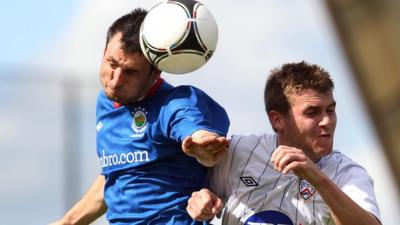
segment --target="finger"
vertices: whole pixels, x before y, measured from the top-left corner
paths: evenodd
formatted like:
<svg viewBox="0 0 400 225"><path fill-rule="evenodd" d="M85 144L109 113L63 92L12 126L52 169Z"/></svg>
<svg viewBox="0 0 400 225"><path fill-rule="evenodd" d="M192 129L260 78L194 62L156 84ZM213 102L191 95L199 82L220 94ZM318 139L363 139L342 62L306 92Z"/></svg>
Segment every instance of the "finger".
<svg viewBox="0 0 400 225"><path fill-rule="evenodd" d="M226 147L222 147L219 152L215 153L215 161L218 162L223 159L227 151Z"/></svg>
<svg viewBox="0 0 400 225"><path fill-rule="evenodd" d="M187 210L189 214L193 219L201 221L202 220L208 220L212 219L215 215L213 214L211 209L212 207L212 203L211 198L207 192L205 191L198 191L200 192L196 192L192 193L192 197L188 200L188 203Z"/></svg>
<svg viewBox="0 0 400 225"><path fill-rule="evenodd" d="M212 149L214 153L218 153L219 152L223 149L229 148L228 147L228 142L225 137L220 137L216 140L214 148Z"/></svg>
<svg viewBox="0 0 400 225"><path fill-rule="evenodd" d="M220 143L215 143L217 144L212 144L202 147L196 146L194 152L198 155L208 159L215 159L217 154L223 154L224 153L226 148L225 145L224 145ZM221 152L222 150L222 153Z"/></svg>
<svg viewBox="0 0 400 225"><path fill-rule="evenodd" d="M286 153L280 160L278 166L278 171L280 171L285 174L291 169L286 169L286 167L290 164L294 162L302 162L305 160L304 155L303 153L297 152L288 152L290 153Z"/></svg>
<svg viewBox="0 0 400 225"><path fill-rule="evenodd" d="M274 165L274 169L276 169L277 170L279 166L279 163L284 154L285 148L285 146L279 145L281 146L277 146L279 147L275 149L271 157L271 161L272 161Z"/></svg>
<svg viewBox="0 0 400 225"><path fill-rule="evenodd" d="M190 147L193 143L193 138L191 136L187 136L182 142L182 147L186 148L186 149L190 148Z"/></svg>
<svg viewBox="0 0 400 225"><path fill-rule="evenodd" d="M197 215L195 211L191 205L189 203L186 208L186 210L191 218L196 220L197 216Z"/></svg>
<svg viewBox="0 0 400 225"><path fill-rule="evenodd" d="M286 174L290 172L291 171L295 172L296 169L300 167L299 166L303 163L299 161L294 161L290 163L285 166L285 167L282 171L283 174Z"/></svg>
<svg viewBox="0 0 400 225"><path fill-rule="evenodd" d="M222 200L221 199L217 197L214 203L214 205L212 209L212 213L215 215L216 215L222 210L223 206L224 205Z"/></svg>
<svg viewBox="0 0 400 225"><path fill-rule="evenodd" d="M194 151L192 147L193 143L193 141L192 137L189 136L185 138L182 142L182 149L184 153L190 156L192 156L194 153Z"/></svg>
<svg viewBox="0 0 400 225"><path fill-rule="evenodd" d="M274 168L279 171L281 171L283 166L284 166L287 164L285 160L282 160L286 157L291 154L302 154L302 151L296 148L291 147L283 145L280 145L273 153L271 157L271 160L274 164Z"/></svg>
<svg viewBox="0 0 400 225"><path fill-rule="evenodd" d="M212 135L206 135L199 137L195 139L195 143L200 146L206 146L212 143L217 141L218 136Z"/></svg>
<svg viewBox="0 0 400 225"><path fill-rule="evenodd" d="M191 218L192 218L197 221L209 220L213 218L215 216L211 214L203 212L197 208L190 205L188 205L186 209Z"/></svg>
<svg viewBox="0 0 400 225"><path fill-rule="evenodd" d="M218 152L219 150L219 148L224 147L225 147L225 144L220 142L221 141L216 141L212 143L211 143L206 146L206 150L207 149L213 152Z"/></svg>

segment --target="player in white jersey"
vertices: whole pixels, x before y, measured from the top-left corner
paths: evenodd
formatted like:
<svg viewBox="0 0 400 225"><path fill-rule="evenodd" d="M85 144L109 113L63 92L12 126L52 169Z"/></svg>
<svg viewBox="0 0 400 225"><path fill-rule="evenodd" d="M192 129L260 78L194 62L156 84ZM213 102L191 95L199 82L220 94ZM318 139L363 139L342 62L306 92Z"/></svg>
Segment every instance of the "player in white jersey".
<svg viewBox="0 0 400 225"><path fill-rule="evenodd" d="M335 101L332 93L334 85L328 73L319 66L302 62L287 64L272 71L265 88L265 104L270 122L276 134L259 136L233 136L230 143L228 153L223 161L214 168L210 177L210 189L204 189L193 193L188 203L187 211L195 220L209 220L220 213L223 206L222 217L222 225L244 224L249 225L263 224L308 225L378 225L380 220L379 210L375 197L372 180L365 170L343 154L333 149L333 138L336 125Z"/></svg>

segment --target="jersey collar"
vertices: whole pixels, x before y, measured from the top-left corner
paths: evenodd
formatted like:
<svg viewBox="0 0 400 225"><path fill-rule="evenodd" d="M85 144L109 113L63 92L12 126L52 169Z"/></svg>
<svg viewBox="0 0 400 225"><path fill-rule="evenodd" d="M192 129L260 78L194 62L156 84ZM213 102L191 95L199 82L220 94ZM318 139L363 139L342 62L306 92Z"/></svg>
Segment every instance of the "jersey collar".
<svg viewBox="0 0 400 225"><path fill-rule="evenodd" d="M160 77L159 76L153 85L149 90L147 93L145 98L150 97L148 96L153 96L158 89L159 89L162 84L164 80ZM119 103L114 101L113 104L114 108L118 108L122 106L123 105Z"/></svg>

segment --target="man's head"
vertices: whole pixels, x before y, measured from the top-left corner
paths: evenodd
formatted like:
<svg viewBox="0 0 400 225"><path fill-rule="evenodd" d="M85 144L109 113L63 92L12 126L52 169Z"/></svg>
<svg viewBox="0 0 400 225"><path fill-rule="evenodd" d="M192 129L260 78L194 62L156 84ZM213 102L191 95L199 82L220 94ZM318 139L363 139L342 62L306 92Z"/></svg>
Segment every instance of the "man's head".
<svg viewBox="0 0 400 225"><path fill-rule="evenodd" d="M139 34L141 25L147 13L145 9L138 8L127 14L122 16L115 21L113 23L108 29L106 39L106 48L110 41L116 34L121 33L121 46L125 54L129 55L137 53L141 54L140 41Z"/></svg>
<svg viewBox="0 0 400 225"><path fill-rule="evenodd" d="M284 64L282 67L272 70L267 82L264 95L265 107L270 121L273 128L278 134L280 144L282 144L303 149L309 157L315 160L332 151L334 130L336 126L335 102L332 94L334 86L333 82L330 77L329 73L319 66L309 64L303 61L299 63L294 63Z"/></svg>
<svg viewBox="0 0 400 225"><path fill-rule="evenodd" d="M147 61L142 52L140 47L139 34L141 24L145 17L147 12L143 9L138 8L130 13L123 16L116 20L108 29L105 49L100 70L100 80L107 96L111 99L122 104L126 104L138 101L146 95L160 74L160 71Z"/></svg>

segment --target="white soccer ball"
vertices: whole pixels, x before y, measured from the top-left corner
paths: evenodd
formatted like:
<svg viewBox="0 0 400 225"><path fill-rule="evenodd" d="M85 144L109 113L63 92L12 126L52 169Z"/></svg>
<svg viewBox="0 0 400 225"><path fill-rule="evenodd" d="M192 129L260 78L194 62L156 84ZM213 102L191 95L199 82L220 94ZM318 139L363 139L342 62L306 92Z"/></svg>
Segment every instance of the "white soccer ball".
<svg viewBox="0 0 400 225"><path fill-rule="evenodd" d="M218 31L216 22L213 16L206 6L200 2L193 0L166 0L159 3L149 10L141 26L140 33L140 42L141 48L146 58L159 69L166 72L174 74L182 74L194 71L202 66L208 61L215 51L218 39Z"/></svg>

